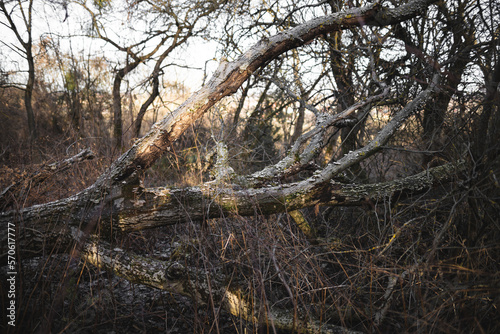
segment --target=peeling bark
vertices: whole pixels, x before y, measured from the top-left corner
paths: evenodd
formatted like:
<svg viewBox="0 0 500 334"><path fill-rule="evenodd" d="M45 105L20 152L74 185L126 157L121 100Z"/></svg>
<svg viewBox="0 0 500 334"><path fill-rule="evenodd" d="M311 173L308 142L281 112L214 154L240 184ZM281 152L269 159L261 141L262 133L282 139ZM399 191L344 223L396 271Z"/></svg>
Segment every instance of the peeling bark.
<svg viewBox="0 0 500 334"><path fill-rule="evenodd" d="M162 152L166 151L172 142L178 139L181 134L195 121L208 111L210 107L226 96L234 94L243 83L253 72L281 54L287 51L303 45L317 37L330 32L356 26L371 25L393 24L416 15L434 1L414 1L408 4L392 9L385 9L377 4L351 9L315 19L266 39L262 40L252 47L237 60L230 63L221 63L210 81L173 112L153 126L153 129L117 160L105 174L96 183L97 187L107 183L112 184L126 179L136 171L150 167Z"/></svg>
<svg viewBox="0 0 500 334"><path fill-rule="evenodd" d="M143 188L138 186L130 193L116 193L106 197L105 204L88 216L69 215L66 207L71 205L71 200L60 206L50 207L46 205L34 207L23 213L24 221L19 231L20 252L24 256L40 255L40 250L57 244L61 252L67 251L62 245L68 246L71 240L68 236L72 228L80 228L86 220L88 226L96 226L99 219L101 237L108 236L114 231L124 233L176 224L234 215L246 216L263 215L295 210L316 205L341 206L363 205L407 194L425 191L434 186L442 184L454 179L465 169L465 162L435 167L415 175L389 182L372 184L344 184L333 181L317 184L306 189L299 183L265 187L256 189L234 190L230 184L222 185L211 184L200 187L176 188ZM19 219L17 215L12 213L0 215L0 222L4 224ZM2 249L2 259L5 255L6 249Z"/></svg>
<svg viewBox="0 0 500 334"><path fill-rule="evenodd" d="M207 304L210 299L214 300L232 315L240 317L252 323L265 325L271 323L274 328L290 331L298 331L302 333L359 333L342 327L326 323L315 318L302 319L298 321L294 321L291 310L272 307L266 314L256 317L261 306L255 301L247 300L238 287L228 286L225 277L217 273L185 266L179 262L174 260L164 261L140 256L119 248L113 248L107 243L90 237L81 249L79 255L88 262L100 268L112 271L117 275L131 281L186 296L196 301L201 305ZM82 236L74 234L76 240Z"/></svg>
<svg viewBox="0 0 500 334"><path fill-rule="evenodd" d="M315 19L291 29L260 41L233 63L221 63L211 80L174 111L155 124L151 130L110 166L92 186L69 198L24 209L19 212L12 211L0 213L0 226L16 223L18 248L21 256L39 255L45 250L69 252L75 240L79 243L77 249L82 258L99 267L109 269L128 280L185 295L203 304L213 297L228 311L251 322L270 321L278 328L308 332L347 332L342 328L325 324L316 319L290 318L291 310L269 309L265 319L254 319L255 310L267 309L245 299L234 286L227 286L226 278L172 261L163 261L132 254L112 246L102 239L113 237L116 232L123 233L174 224L232 215L250 216L290 211L316 205L357 205L398 195L405 192L418 192L451 179L465 167L463 163L440 166L410 177L379 184L345 184L334 181L335 177L351 166L378 152L412 113L419 109L438 89L439 75L410 103L393 117L374 139L365 146L318 170L308 179L295 183L281 184L283 177L310 164L321 147L325 129L343 120L360 107L387 96L388 88L380 94L350 107L338 114L319 117L315 128L299 137L287 156L275 165L251 175L235 175L230 169L222 153L224 147L219 148L218 174L215 181L189 188L143 188L139 181L138 174L152 165L182 133L221 99L234 93L251 74L285 52L303 45L323 34L362 25L390 25L417 15L434 1L420 0L390 9L377 4L351 9ZM6 250L2 248L0 257L4 259ZM2 247L8 244L2 236ZM97 231L101 240L96 240Z"/></svg>
<svg viewBox="0 0 500 334"><path fill-rule="evenodd" d="M355 26L389 24L397 23L411 16L415 16L433 1L414 1L394 9L386 9L377 4L351 9L315 19L266 39L262 40L252 47L237 60L230 63L222 63L207 84L195 93L176 110L155 124L149 133L139 140L104 172L93 185L81 192L69 198L25 209L20 213L24 222L42 221L63 222L69 225L89 224L89 218L95 226L97 220L104 221L98 217L117 215L120 208L119 197L134 196L130 191L136 185L138 172L150 167L162 153L168 151L171 144L194 122L225 96L233 94L252 73L282 53L302 45L325 33ZM379 150L380 146L388 140L406 118L424 101L434 92L436 85L431 86L425 91L390 122L370 144L361 149L346 155L336 164L330 165L312 179L304 181L300 186L284 186L286 196L298 198L298 202L309 203L315 202L293 193L293 191L312 195L319 184L326 184L335 175ZM245 178L238 183L245 187L251 187L293 166L295 162L293 157L288 156L285 160L264 171ZM265 207L277 210L283 209L284 203L271 203L261 202L260 211ZM301 164L309 163L310 157L314 156L314 148L310 146L307 157L298 157ZM0 220L7 223L16 213L10 212L1 214ZM351 108L333 117L340 120L352 112ZM321 127L316 127L314 134L321 132ZM258 190L248 189L251 194ZM300 146L300 137L296 146Z"/></svg>

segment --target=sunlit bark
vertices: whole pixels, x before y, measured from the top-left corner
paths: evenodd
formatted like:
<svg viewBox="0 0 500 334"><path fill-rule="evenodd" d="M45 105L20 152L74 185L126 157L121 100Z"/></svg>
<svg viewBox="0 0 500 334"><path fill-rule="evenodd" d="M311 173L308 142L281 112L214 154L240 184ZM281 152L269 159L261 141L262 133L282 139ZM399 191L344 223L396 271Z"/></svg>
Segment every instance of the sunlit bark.
<svg viewBox="0 0 500 334"><path fill-rule="evenodd" d="M229 312L253 322L271 321L276 327L314 332L320 329L325 332L335 332L338 328L323 325L318 319L310 319L302 323L294 317L286 316L291 310L268 310L265 320L253 318L255 308L259 308L257 300L253 305L232 286L226 286L224 277L211 276L212 288L207 288L209 273L174 262L166 262L134 255L113 247L104 240L107 236L110 241L116 232L124 233L167 225L232 215L249 216L290 211L316 205L360 205L409 193L419 192L454 178L464 168L461 163L444 165L415 175L385 183L371 184L344 184L334 179L348 168L379 152L410 116L424 105L439 89L439 73L427 83L427 87L390 119L384 128L365 146L347 153L337 161L333 161L300 182L284 183L285 178L311 165L318 152L323 146L326 128L335 126L361 107L365 107L388 96L389 88L382 85L378 94L351 105L335 115L318 115L314 128L298 137L287 155L276 164L250 175L235 175L222 159L216 168L227 170L214 181L188 188L143 188L139 181L140 173L151 166L189 127L221 99L235 93L254 72L285 52L301 46L326 33L364 25L382 26L392 24L417 15L433 1L413 1L402 6L390 9L377 4L347 10L315 19L260 41L235 61L220 64L210 81L174 111L155 124L151 130L111 165L92 186L69 198L24 209L18 212L11 211L0 214L0 224L4 227L15 222L21 255L40 255L45 250L68 252L72 249L83 258L96 266L109 269L131 281L186 295L204 304L208 298L217 298ZM71 247L76 239L77 247ZM96 240L97 231L101 240Z"/></svg>

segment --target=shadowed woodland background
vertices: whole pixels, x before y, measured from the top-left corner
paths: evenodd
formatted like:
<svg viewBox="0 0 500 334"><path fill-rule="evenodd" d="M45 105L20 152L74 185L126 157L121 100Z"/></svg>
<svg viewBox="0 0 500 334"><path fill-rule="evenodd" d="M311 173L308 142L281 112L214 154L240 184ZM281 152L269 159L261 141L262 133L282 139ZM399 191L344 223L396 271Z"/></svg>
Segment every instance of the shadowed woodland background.
<svg viewBox="0 0 500 334"><path fill-rule="evenodd" d="M133 174L133 190L169 188L184 221L115 232L124 212L109 210L104 204L92 215L71 218L94 244L143 257L143 263L169 263L164 276L176 282L189 275L191 285L163 289L145 281L141 274L125 276L109 268L93 265L82 242L43 239L43 247L22 249L33 218L26 218L31 207L67 198L92 187L120 156L147 134L155 122L171 115L198 88L190 86L189 78L199 78L205 88L248 50L317 17L365 6L383 12L381 8L398 8L401 2L385 1L375 5L361 1L249 1L232 0L196 1L0 1L1 34L11 36L0 43L0 206L3 217L14 217L18 235L17 317L15 329L2 323L2 333L84 333L161 332L172 333L319 332L322 324L331 324L323 332L496 333L500 330L500 167L500 27L500 4L493 0L407 1L426 4L424 8L397 22L348 22L349 14L337 28L278 53L252 72L235 93L218 101L192 123L151 164ZM221 193L286 188L304 182L337 165L344 167L342 158L369 147L398 114L427 91L432 92L398 127L389 140L326 181L332 193L342 188L342 198L326 199L324 192L302 205L266 207L257 197L246 206L230 205L213 214L216 196L199 203L206 216L196 215L190 190L210 188ZM251 306L250 317L226 307L230 290ZM407 180L412 175L428 176L442 166L451 166L430 185L420 186ZM6 245L2 245L1 320L8 303L4 276ZM335 122L321 123L354 106L353 112ZM279 167L287 158L295 161L280 172L258 173ZM133 198L138 213L143 197ZM435 76L439 75L438 89L431 91ZM400 185L394 192L385 187ZM47 232L53 222L46 220Z"/></svg>

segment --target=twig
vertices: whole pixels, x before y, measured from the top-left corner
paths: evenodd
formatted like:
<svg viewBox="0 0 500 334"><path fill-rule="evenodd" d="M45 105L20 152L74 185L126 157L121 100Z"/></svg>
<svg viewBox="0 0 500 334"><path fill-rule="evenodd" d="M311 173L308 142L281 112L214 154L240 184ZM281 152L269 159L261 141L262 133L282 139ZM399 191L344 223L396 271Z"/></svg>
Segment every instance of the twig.
<svg viewBox="0 0 500 334"><path fill-rule="evenodd" d="M94 153L90 149L86 149L67 159L43 166L40 170L32 173L28 176L11 184L0 193L0 207L5 208L13 204L15 198L19 196L25 189L34 185L42 183L49 178L56 174L64 171L68 169L73 165L81 162L85 160L89 160L95 157Z"/></svg>

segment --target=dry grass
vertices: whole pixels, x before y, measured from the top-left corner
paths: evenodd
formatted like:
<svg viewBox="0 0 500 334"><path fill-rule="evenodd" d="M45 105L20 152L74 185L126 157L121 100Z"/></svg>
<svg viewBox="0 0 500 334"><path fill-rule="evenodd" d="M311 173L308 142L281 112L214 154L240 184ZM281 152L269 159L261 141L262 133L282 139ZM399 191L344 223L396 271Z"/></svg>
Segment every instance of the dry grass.
<svg viewBox="0 0 500 334"><path fill-rule="evenodd" d="M312 208L301 211L315 232L315 238L306 237L287 213L263 216L242 217L235 214L214 220L134 233L117 242L121 247L155 257L174 256L189 265L225 273L232 283L244 287L243 293L262 304L257 316L265 322L268 307L288 308L296 317L313 316L325 321L365 332L450 333L495 333L500 331L500 264L498 192L487 179L469 178L466 174L461 181L430 190L426 193L374 203L372 207L330 208ZM16 330L27 332L80 333L139 332L196 333L273 332L273 325L258 328L219 309L217 305L197 305L186 298L127 282L107 272L98 270L68 255L50 256L50 249L46 256L20 261L19 322ZM51 163L90 145L99 157L95 160L79 164L35 187L26 187L17 199L15 209L69 196L89 186L117 154L109 144L95 140L61 140L30 151L20 148L0 170L0 180L4 186L15 180L26 178L40 167L40 162ZM173 154L164 156L145 176L145 185L193 185L209 178L203 171L203 157L210 148L210 137L217 129L208 131L203 120L174 146ZM236 140L230 149L235 167L253 159ZM368 162L365 167L390 161L410 161L394 152ZM391 178L381 168L371 177L380 180ZM7 299L2 292L2 306Z"/></svg>

